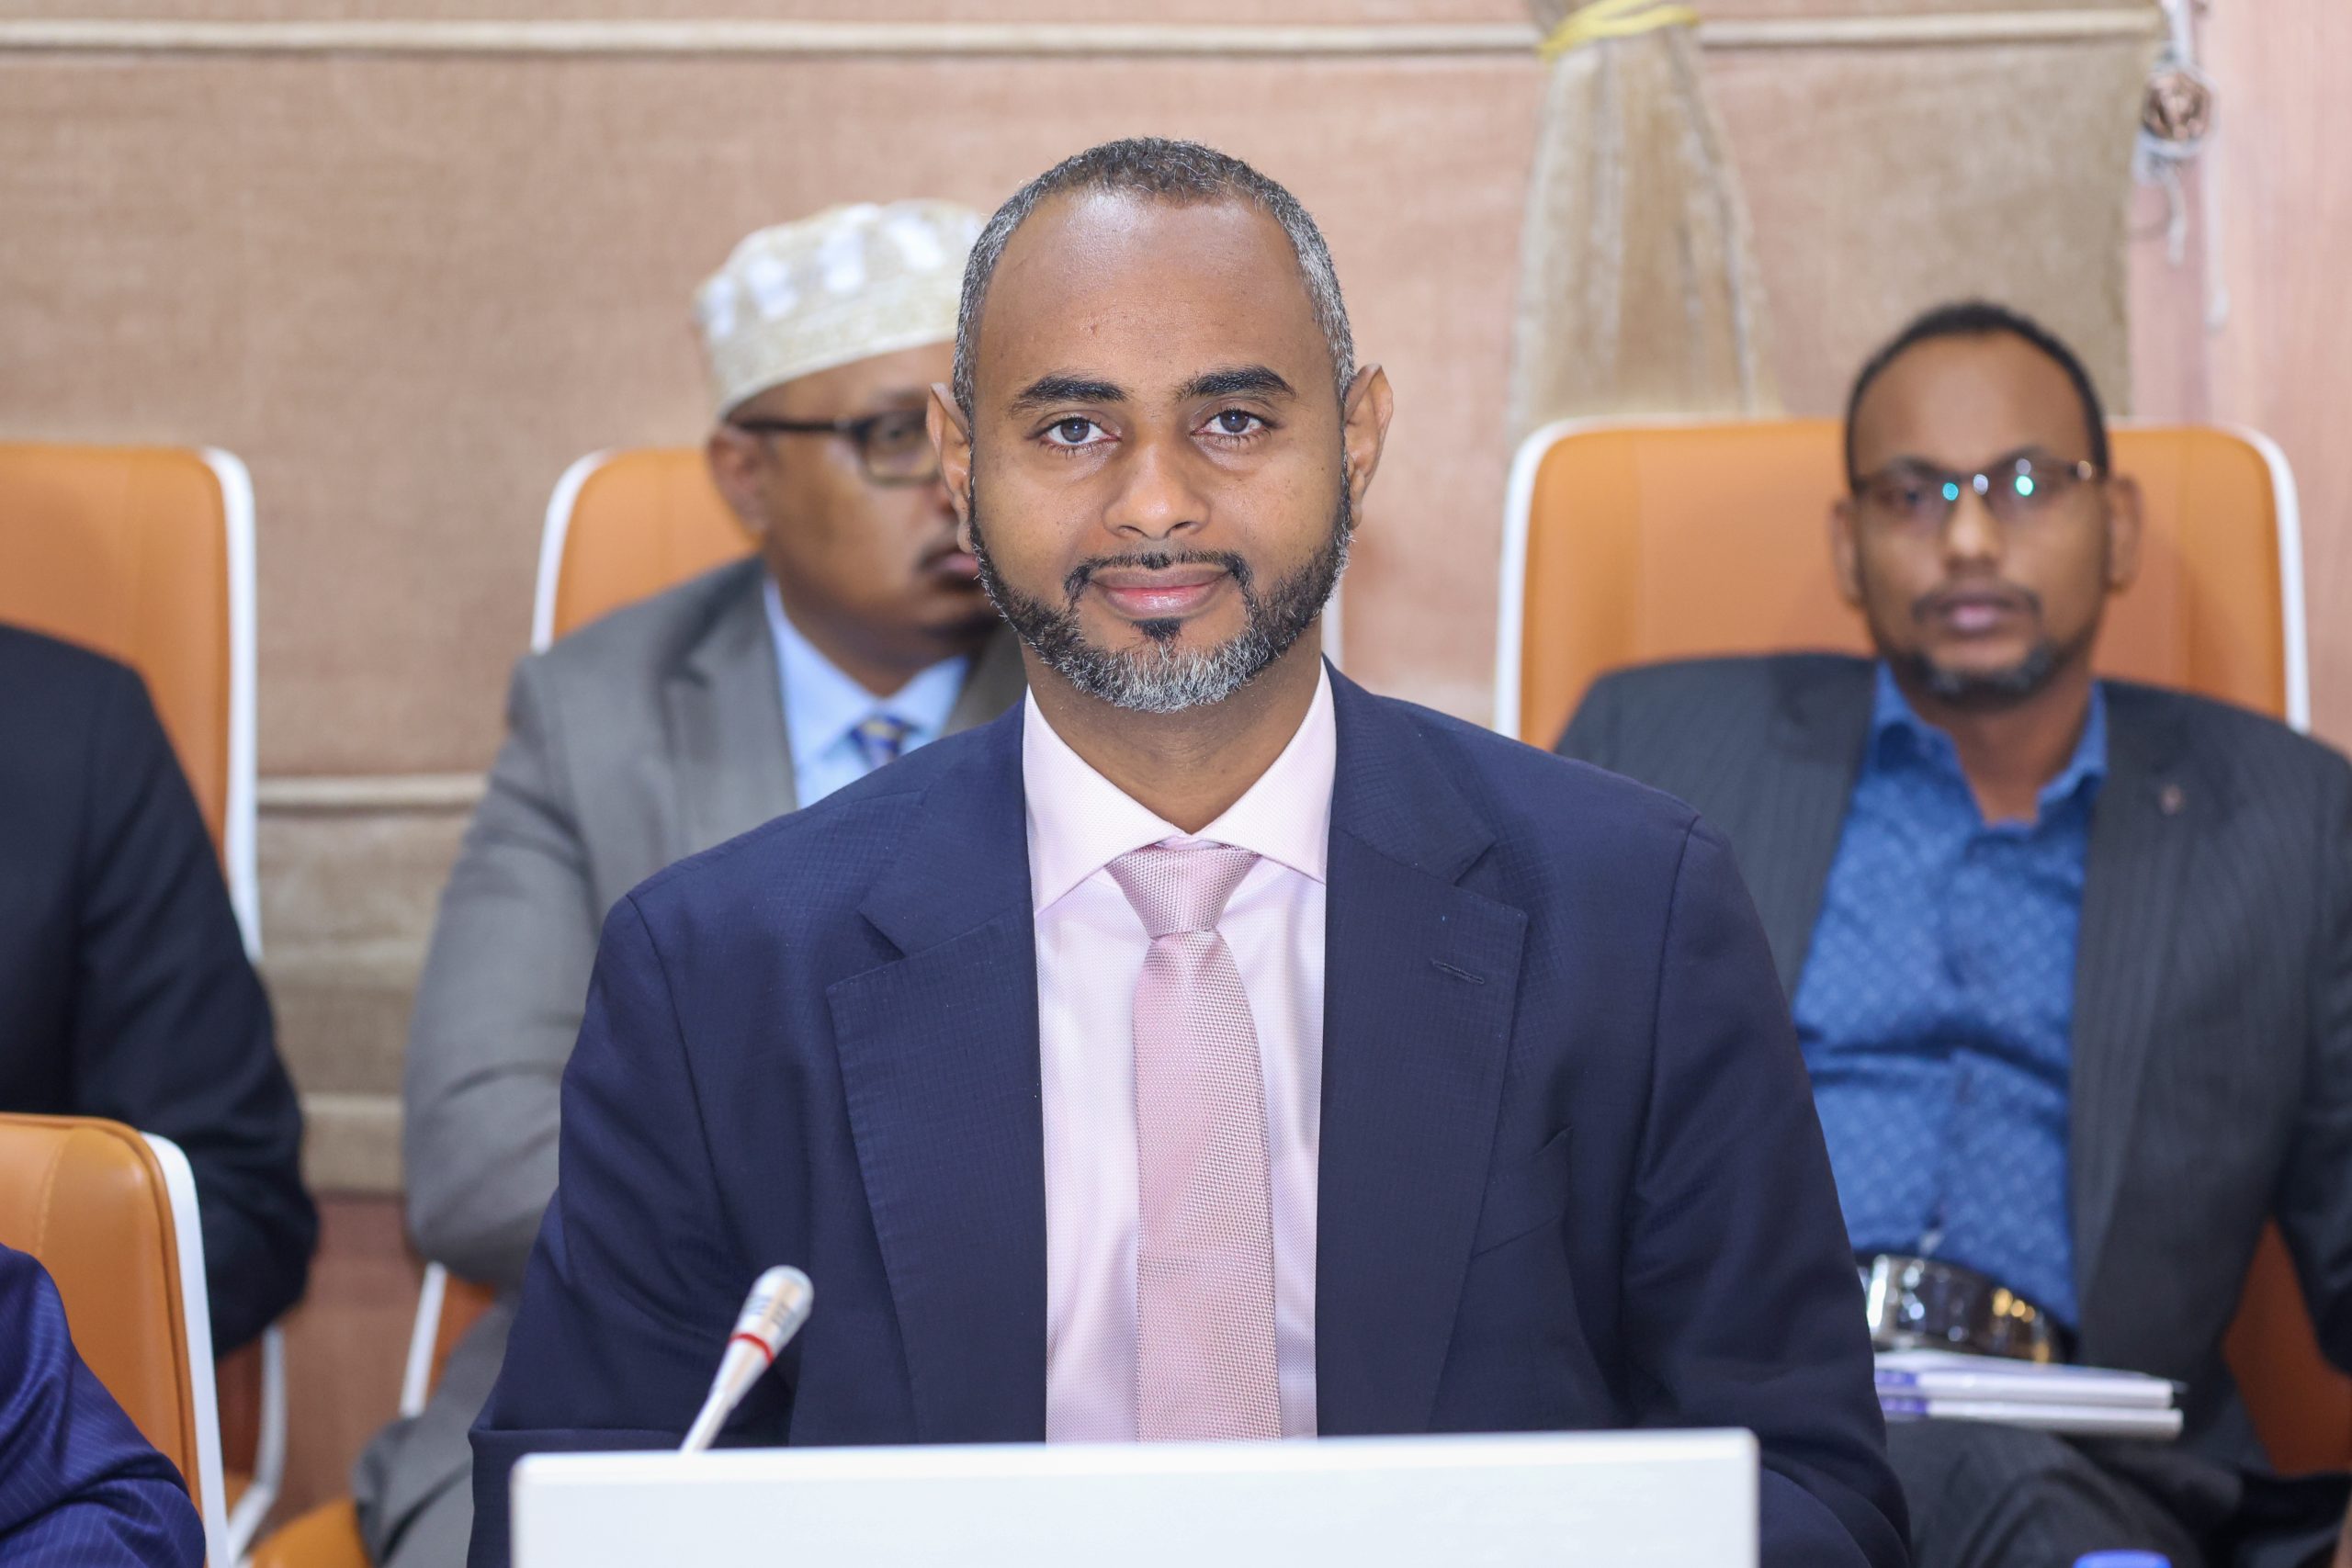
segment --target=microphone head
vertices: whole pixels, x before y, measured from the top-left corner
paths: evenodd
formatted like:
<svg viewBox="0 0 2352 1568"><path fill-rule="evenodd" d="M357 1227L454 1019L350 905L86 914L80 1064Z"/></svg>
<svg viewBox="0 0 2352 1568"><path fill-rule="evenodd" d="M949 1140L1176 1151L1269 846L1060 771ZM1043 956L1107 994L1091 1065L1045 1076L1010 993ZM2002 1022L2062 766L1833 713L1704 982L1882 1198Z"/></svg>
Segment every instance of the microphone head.
<svg viewBox="0 0 2352 1568"><path fill-rule="evenodd" d="M761 1346L772 1359L807 1320L813 1304L813 1285L803 1270L788 1266L777 1266L765 1270L755 1282L747 1298L731 1337L748 1338Z"/></svg>

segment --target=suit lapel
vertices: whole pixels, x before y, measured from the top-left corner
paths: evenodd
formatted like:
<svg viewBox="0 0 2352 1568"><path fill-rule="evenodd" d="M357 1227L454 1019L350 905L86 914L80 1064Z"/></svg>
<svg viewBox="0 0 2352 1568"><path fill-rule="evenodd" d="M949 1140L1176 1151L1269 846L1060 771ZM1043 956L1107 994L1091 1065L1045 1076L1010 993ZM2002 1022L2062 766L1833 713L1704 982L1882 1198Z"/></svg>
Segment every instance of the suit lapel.
<svg viewBox="0 0 2352 1568"><path fill-rule="evenodd" d="M1339 752L1329 862L1325 1034L1319 1165L1316 1328L1319 1431L1330 1435L1426 1429L1452 1330L1489 1165L1527 920L1523 912L1457 885L1492 841L1491 832L1431 760L1406 711L1382 703L1334 674Z"/></svg>
<svg viewBox="0 0 2352 1568"><path fill-rule="evenodd" d="M682 858L740 834L797 807L793 766L784 722L777 664L762 600L764 565L755 557L737 569L704 633L690 645L664 682L663 694L675 766L676 819L671 843L672 858Z"/></svg>
<svg viewBox="0 0 2352 1568"><path fill-rule="evenodd" d="M1758 773L1727 797L1740 800L1745 820L1721 824L1741 853L1741 868L1767 933L1785 995L1793 998L1809 948L1868 736L1873 666L1860 661L1842 661L1826 671L1810 660L1792 668L1774 713L1770 736Z"/></svg>
<svg viewBox="0 0 2352 1568"><path fill-rule="evenodd" d="M2075 1272L2086 1344L2095 1342L2099 1303L2091 1288L2129 1161L2132 1135L2186 873L2196 844L2222 807L2216 789L2198 775L2178 729L2138 701L2130 687L2109 685L2109 769L2093 813L2077 943L2072 1034L2069 1157Z"/></svg>
<svg viewBox="0 0 2352 1568"><path fill-rule="evenodd" d="M1046 1418L1046 1220L1035 961L1021 765L1019 710L979 731L956 765L933 782L889 868L872 887L862 912L903 956L835 984L828 991L852 1132L907 1355L918 1441L1043 1440Z"/></svg>

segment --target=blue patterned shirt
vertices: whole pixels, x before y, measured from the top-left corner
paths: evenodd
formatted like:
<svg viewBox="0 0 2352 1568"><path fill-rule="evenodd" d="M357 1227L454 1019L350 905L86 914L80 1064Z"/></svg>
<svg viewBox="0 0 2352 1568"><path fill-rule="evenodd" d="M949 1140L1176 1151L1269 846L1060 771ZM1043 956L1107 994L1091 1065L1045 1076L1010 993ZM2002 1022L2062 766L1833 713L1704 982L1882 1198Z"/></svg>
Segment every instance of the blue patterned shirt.
<svg viewBox="0 0 2352 1568"><path fill-rule="evenodd" d="M2068 1115L2075 964L2091 810L2108 761L2105 698L2097 687L2072 761L2040 794L2038 820L1984 823L1950 739L1917 717L1882 663L1869 740L1792 1008L1854 1248L1939 1257L1992 1276L2071 1326L2078 1320L2068 1193Z"/></svg>

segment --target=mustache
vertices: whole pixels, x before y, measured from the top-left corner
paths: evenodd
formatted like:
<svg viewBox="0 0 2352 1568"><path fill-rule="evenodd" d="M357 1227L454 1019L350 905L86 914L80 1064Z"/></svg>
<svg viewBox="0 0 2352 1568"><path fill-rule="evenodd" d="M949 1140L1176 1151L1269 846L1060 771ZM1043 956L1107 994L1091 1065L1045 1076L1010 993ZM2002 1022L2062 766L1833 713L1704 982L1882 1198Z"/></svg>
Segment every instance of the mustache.
<svg viewBox="0 0 2352 1568"><path fill-rule="evenodd" d="M1950 608L1960 600L1996 600L2007 607L2039 619L2043 612L2041 597L2032 591L2015 584L1995 581L1991 582L1947 584L1915 599L1911 611L1915 621L1925 621Z"/></svg>
<svg viewBox="0 0 2352 1568"><path fill-rule="evenodd" d="M1184 549L1148 551L1131 554L1091 558L1070 569L1063 582L1068 598L1074 606L1096 574L1108 570L1165 570L1177 566L1213 565L1227 572L1246 598L1252 587L1254 573L1249 562L1236 552Z"/></svg>

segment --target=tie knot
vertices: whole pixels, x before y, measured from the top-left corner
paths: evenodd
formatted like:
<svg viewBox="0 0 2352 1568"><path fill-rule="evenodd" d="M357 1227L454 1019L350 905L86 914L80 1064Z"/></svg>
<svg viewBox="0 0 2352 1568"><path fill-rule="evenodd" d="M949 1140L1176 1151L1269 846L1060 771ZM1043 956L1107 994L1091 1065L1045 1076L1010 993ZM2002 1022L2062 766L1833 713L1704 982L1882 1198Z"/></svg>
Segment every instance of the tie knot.
<svg viewBox="0 0 2352 1568"><path fill-rule="evenodd" d="M877 713L863 720L853 728L852 735L869 769L877 768L898 759L913 727L910 723L887 713Z"/></svg>
<svg viewBox="0 0 2352 1568"><path fill-rule="evenodd" d="M1170 935L1215 931L1227 901L1258 857L1253 852L1222 844L1204 843L1180 846L1156 845L1131 852L1114 860L1107 868L1155 941Z"/></svg>

